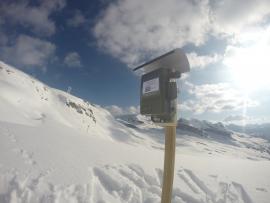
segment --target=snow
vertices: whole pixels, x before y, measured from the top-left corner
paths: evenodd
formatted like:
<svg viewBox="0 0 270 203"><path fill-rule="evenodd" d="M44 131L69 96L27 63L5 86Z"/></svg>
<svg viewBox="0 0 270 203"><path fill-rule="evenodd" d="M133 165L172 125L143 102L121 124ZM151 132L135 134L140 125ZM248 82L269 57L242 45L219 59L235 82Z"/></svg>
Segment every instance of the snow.
<svg viewBox="0 0 270 203"><path fill-rule="evenodd" d="M0 202L127 202L133 203L142 202L159 202L161 193L164 149L164 133L162 128L155 125L146 117L139 115L127 115L115 118L107 111L101 107L90 103L59 90L51 88L28 75L0 61ZM270 198L270 145L268 140L263 137L254 137L247 134L235 132L228 129L220 123L216 124L192 119L183 121L186 127L179 125L177 131L175 173L173 195L173 202L199 203L204 202L217 202L268 203Z"/></svg>

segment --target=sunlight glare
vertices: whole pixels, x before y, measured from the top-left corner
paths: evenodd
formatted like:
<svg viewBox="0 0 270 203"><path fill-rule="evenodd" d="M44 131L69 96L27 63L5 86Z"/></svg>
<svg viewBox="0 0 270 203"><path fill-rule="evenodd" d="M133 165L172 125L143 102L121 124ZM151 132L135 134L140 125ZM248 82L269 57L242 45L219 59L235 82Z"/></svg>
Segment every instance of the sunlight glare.
<svg viewBox="0 0 270 203"><path fill-rule="evenodd" d="M224 64L229 67L235 84L245 91L249 92L270 86L270 48L268 43L258 43L254 45L250 46L243 46L239 47L235 46L229 46L226 51L224 59Z"/></svg>

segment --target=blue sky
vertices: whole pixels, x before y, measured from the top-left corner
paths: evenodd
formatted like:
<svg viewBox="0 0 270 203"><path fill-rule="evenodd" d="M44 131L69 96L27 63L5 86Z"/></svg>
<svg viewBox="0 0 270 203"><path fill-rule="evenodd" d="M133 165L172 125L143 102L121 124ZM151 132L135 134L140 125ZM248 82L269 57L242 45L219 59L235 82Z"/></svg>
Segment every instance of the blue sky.
<svg viewBox="0 0 270 203"><path fill-rule="evenodd" d="M72 94L105 107L115 114L132 113L138 111L140 78L131 71L133 67L175 48L182 48L187 54L191 67L191 72L183 77L180 82L179 114L184 117L239 123L246 123L269 122L270 118L269 102L270 84L267 77L270 72L270 65L268 61L270 48L270 2L266 0L253 1L249 0L200 0L196 1L182 0L155 0L78 1L57 0L37 1L25 0L21 1L0 1L0 60L19 68L51 86L64 90L72 86Z"/></svg>

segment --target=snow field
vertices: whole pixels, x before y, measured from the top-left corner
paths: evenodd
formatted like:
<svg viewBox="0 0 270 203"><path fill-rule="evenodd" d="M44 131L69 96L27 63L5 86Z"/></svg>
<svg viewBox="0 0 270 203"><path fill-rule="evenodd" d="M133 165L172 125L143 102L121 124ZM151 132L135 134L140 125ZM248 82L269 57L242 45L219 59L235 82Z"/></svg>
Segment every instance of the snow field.
<svg viewBox="0 0 270 203"><path fill-rule="evenodd" d="M62 91L51 88L18 70L0 62L0 203L11 202L81 202L100 203L104 202L151 203L160 201L163 168L164 144L164 135L162 129L153 125L148 119L139 115L131 118L129 116L116 120L110 113L99 106L91 104ZM173 202L186 203L269 203L270 197L270 142L262 138L255 138L244 134L234 133L230 136L226 136L213 132L203 136L187 130L177 129L175 173L173 196ZM191 125L200 128L209 127L209 123L192 120ZM223 126L213 125L216 129L224 131Z"/></svg>
<svg viewBox="0 0 270 203"><path fill-rule="evenodd" d="M163 159L163 151L145 147L135 146L95 137L76 134L69 129L63 129L51 126L54 131L49 133L43 129L39 129L28 126L1 123L0 137L1 141L0 192L0 202L37 202L120 202L159 202L161 190ZM241 159L221 158L202 155L185 155L178 151L176 158L176 165L173 195L174 202L268 202L269 196L269 176L270 165L269 161L255 161ZM62 134L53 134L61 129Z"/></svg>

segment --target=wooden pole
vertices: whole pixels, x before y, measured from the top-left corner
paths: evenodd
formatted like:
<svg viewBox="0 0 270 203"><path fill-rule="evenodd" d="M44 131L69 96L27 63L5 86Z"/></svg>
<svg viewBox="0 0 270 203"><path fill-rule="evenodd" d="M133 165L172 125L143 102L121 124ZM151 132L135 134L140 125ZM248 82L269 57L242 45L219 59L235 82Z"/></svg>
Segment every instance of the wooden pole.
<svg viewBox="0 0 270 203"><path fill-rule="evenodd" d="M175 151L176 131L176 126L166 126L165 129L165 150L164 161L163 180L162 195L161 199L161 203L171 203L171 199L173 186L174 170L175 155Z"/></svg>

